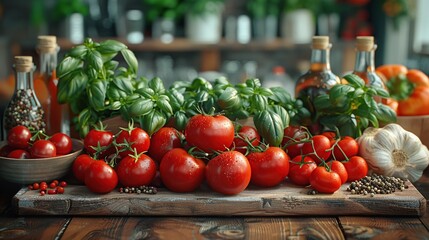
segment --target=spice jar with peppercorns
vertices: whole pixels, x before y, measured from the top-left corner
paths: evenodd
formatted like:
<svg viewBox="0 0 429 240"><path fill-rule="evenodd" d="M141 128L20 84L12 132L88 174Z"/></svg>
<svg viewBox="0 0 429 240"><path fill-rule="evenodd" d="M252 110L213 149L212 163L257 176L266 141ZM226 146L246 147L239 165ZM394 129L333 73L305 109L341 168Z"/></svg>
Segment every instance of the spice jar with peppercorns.
<svg viewBox="0 0 429 240"><path fill-rule="evenodd" d="M18 125L23 125L34 131L40 130L45 131L46 124L45 119L44 112L34 90L33 81L33 74L35 67L31 56L17 56L14 58L15 82L15 88L14 93L4 112L3 121L3 137L6 139L7 132L12 128Z"/></svg>

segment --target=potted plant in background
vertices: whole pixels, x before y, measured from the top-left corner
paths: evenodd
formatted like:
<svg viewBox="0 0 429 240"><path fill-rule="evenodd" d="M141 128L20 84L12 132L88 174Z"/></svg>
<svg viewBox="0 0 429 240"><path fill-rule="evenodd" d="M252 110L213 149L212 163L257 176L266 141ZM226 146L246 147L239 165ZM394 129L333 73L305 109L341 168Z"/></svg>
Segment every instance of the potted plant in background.
<svg viewBox="0 0 429 240"><path fill-rule="evenodd" d="M53 10L53 16L56 21L59 21L62 26L60 32L62 29L61 35L69 39L72 43L77 44L82 43L84 39L85 32L84 25L84 18L88 13L88 6L81 0L57 0Z"/></svg>
<svg viewBox="0 0 429 240"><path fill-rule="evenodd" d="M262 40L269 41L274 40L277 36L278 23L278 19L280 11L281 0L249 0L247 3L247 9L252 19L253 30L253 34L256 40Z"/></svg>
<svg viewBox="0 0 429 240"><path fill-rule="evenodd" d="M175 32L176 26L176 20L183 15L184 9L183 0L143 0L143 8L146 15L146 19L152 24L152 37L156 39L160 39L163 43L171 43L174 39Z"/></svg>
<svg viewBox="0 0 429 240"><path fill-rule="evenodd" d="M198 43L217 43L221 39L222 31L222 17L224 2L224 0L183 0L183 6L186 11L185 14L185 32L186 36L190 41Z"/></svg>
<svg viewBox="0 0 429 240"><path fill-rule="evenodd" d="M284 3L282 20L281 25L281 34L284 39L293 43L302 44L306 44L311 42L312 37L315 33L315 16L319 6L319 1L307 0L285 0Z"/></svg>

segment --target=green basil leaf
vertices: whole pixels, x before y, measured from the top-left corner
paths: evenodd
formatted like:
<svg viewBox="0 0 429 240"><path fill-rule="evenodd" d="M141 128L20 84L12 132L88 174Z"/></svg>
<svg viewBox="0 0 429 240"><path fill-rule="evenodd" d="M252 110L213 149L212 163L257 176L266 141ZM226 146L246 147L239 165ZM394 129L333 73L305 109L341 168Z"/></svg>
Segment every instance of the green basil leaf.
<svg viewBox="0 0 429 240"><path fill-rule="evenodd" d="M219 97L218 99L218 103L221 108L225 110L231 111L239 109L241 106L241 101L238 95L238 91L235 88L231 87L227 87Z"/></svg>
<svg viewBox="0 0 429 240"><path fill-rule="evenodd" d="M140 124L142 127L150 136L161 128L165 125L167 119L166 118L163 114L157 111L153 110L147 114L143 116L140 117Z"/></svg>
<svg viewBox="0 0 429 240"><path fill-rule="evenodd" d="M88 63L89 68L93 68L97 71L101 71L103 67L103 61L102 57L100 53L96 51L89 51L87 55L86 56L86 60Z"/></svg>
<svg viewBox="0 0 429 240"><path fill-rule="evenodd" d="M74 47L68 51L67 56L69 56L75 58L84 59L88 50L86 46L82 45L79 45Z"/></svg>
<svg viewBox="0 0 429 240"><path fill-rule="evenodd" d="M246 83L246 86L256 89L255 88L261 87L262 85L259 79L257 78L254 78L246 80L245 85Z"/></svg>
<svg viewBox="0 0 429 240"><path fill-rule="evenodd" d="M128 49L123 49L122 48L121 53L129 67L132 73L137 74L138 68L138 62L133 52Z"/></svg>
<svg viewBox="0 0 429 240"><path fill-rule="evenodd" d="M117 77L113 79L112 83L115 85L121 90L129 94L133 93L134 89L133 85L132 84L131 79L126 77L121 76L117 76Z"/></svg>
<svg viewBox="0 0 429 240"><path fill-rule="evenodd" d="M358 88L361 88L365 86L365 81L360 77L354 74L348 74L343 77L349 84L350 84Z"/></svg>
<svg viewBox="0 0 429 240"><path fill-rule="evenodd" d="M115 101L111 103L109 107L109 110L115 111L121 109L122 105L120 101Z"/></svg>
<svg viewBox="0 0 429 240"><path fill-rule="evenodd" d="M88 81L87 77L83 72L78 69L74 71L67 76L67 80L61 79L60 80L58 84L58 92L57 96L60 103L64 103L72 101L74 99L78 99L82 95L86 88Z"/></svg>
<svg viewBox="0 0 429 240"><path fill-rule="evenodd" d="M365 95L365 91L361 88L358 88L353 92L352 91L351 96L353 99L360 98L364 93Z"/></svg>
<svg viewBox="0 0 429 240"><path fill-rule="evenodd" d="M270 107L270 109L271 111L277 113L280 117L282 121L283 125L283 128L285 128L289 126L290 121L290 117L287 111L282 107L278 105L274 105Z"/></svg>
<svg viewBox="0 0 429 240"><path fill-rule="evenodd" d="M379 103L378 106L378 108L373 112L377 119L384 123L393 123L397 121L397 116L395 112L389 107L383 104Z"/></svg>
<svg viewBox="0 0 429 240"><path fill-rule="evenodd" d="M82 67L83 65L83 61L79 59L71 57L65 57L60 63L57 67L56 74L57 72L57 77L60 79L64 77L64 76L77 69Z"/></svg>
<svg viewBox="0 0 429 240"><path fill-rule="evenodd" d="M178 91L176 89L172 88L173 89L169 89L166 93L169 98L170 102L171 105L174 110L176 110L180 109L183 105L185 100L183 95Z"/></svg>
<svg viewBox="0 0 429 240"><path fill-rule="evenodd" d="M382 97L386 98L390 97L390 95L388 91L383 88L379 87L375 87L374 85L373 89L376 91L377 95Z"/></svg>
<svg viewBox="0 0 429 240"><path fill-rule="evenodd" d="M212 90L213 88L212 84L207 80L201 77L198 77L193 80L190 87L193 90L199 90L203 89L208 90Z"/></svg>
<svg viewBox="0 0 429 240"><path fill-rule="evenodd" d="M125 98L130 94L128 94L120 89L116 86L113 84L109 84L111 85L108 85L106 94L108 99L115 101L120 100L123 98Z"/></svg>
<svg viewBox="0 0 429 240"><path fill-rule="evenodd" d="M179 111L174 113L174 126L177 130L182 131L184 130L189 119L184 112Z"/></svg>
<svg viewBox="0 0 429 240"><path fill-rule="evenodd" d="M334 85L329 91L329 95L331 100L331 102L335 102L336 99L345 97L348 93L356 91L354 90L356 89L352 86L343 84L336 84L338 85Z"/></svg>
<svg viewBox="0 0 429 240"><path fill-rule="evenodd" d="M168 97L166 98L168 99L163 99L159 98L156 102L157 107L159 108L165 113L172 116L173 112L171 105L170 105Z"/></svg>
<svg viewBox="0 0 429 240"><path fill-rule="evenodd" d="M264 96L272 96L273 94L274 93L270 90L272 89L261 87L257 89L257 93Z"/></svg>
<svg viewBox="0 0 429 240"><path fill-rule="evenodd" d="M103 61L105 62L104 64L104 68L105 66L106 70L110 70L115 71L119 65L119 62L117 61L112 60L107 62Z"/></svg>
<svg viewBox="0 0 429 240"><path fill-rule="evenodd" d="M206 91L200 91L200 93L199 91L195 97L196 102L200 103L203 102L208 101L209 97L209 93Z"/></svg>
<svg viewBox="0 0 429 240"><path fill-rule="evenodd" d="M148 99L140 98L132 102L128 108L129 115L132 117L137 117L149 114L153 109L154 108L154 104L152 100Z"/></svg>
<svg viewBox="0 0 429 240"><path fill-rule="evenodd" d="M106 81L98 80L91 83L87 91L90 106L92 106L95 110L100 111L104 110L105 108L105 103L107 88L106 90L107 85Z"/></svg>
<svg viewBox="0 0 429 240"><path fill-rule="evenodd" d="M163 94L165 93L165 89L163 81L158 77L154 77L148 82L148 86L157 94Z"/></svg>
<svg viewBox="0 0 429 240"><path fill-rule="evenodd" d="M102 54L106 54L117 53L127 48L128 47L124 44L118 41L114 40L106 40L102 42L96 48L96 50Z"/></svg>
<svg viewBox="0 0 429 240"><path fill-rule="evenodd" d="M254 115L254 123L257 130L260 134L263 139L271 146L280 146L283 139L284 133L283 123L280 117L277 113L271 111L265 110L260 112L259 112Z"/></svg>
<svg viewBox="0 0 429 240"><path fill-rule="evenodd" d="M285 105L291 103L292 101L291 95L287 91L285 88L281 87L272 87L270 88L273 94L274 95L269 96L269 99L273 100L273 101L282 105Z"/></svg>
<svg viewBox="0 0 429 240"><path fill-rule="evenodd" d="M379 122L375 114L371 113L368 113L368 119L373 127L378 128L379 126Z"/></svg>
<svg viewBox="0 0 429 240"><path fill-rule="evenodd" d="M332 109L333 106L332 105L329 96L330 95L324 94L316 97L313 101L314 107L315 107L317 111L327 110Z"/></svg>
<svg viewBox="0 0 429 240"><path fill-rule="evenodd" d="M254 94L251 98L251 100L250 98L252 108L256 111L261 111L266 109L268 104L268 101L266 96Z"/></svg>
<svg viewBox="0 0 429 240"><path fill-rule="evenodd" d="M136 90L135 93L137 93L144 97L145 98L154 98L156 95L155 91L153 89L149 88L140 88Z"/></svg>

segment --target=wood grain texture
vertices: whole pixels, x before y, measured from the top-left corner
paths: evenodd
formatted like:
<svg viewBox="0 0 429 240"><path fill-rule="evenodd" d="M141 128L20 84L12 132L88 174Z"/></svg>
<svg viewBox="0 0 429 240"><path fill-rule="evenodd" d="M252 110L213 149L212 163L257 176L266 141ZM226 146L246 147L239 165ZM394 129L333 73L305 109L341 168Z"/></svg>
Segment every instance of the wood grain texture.
<svg viewBox="0 0 429 240"><path fill-rule="evenodd" d="M103 195L91 193L85 186L67 186L65 194L39 196L36 191L29 191L25 188L21 189L13 199L14 205L20 215L36 214L45 215L122 216L297 216L320 215L409 215L416 216L423 215L426 210L426 201L419 191L409 182L409 188L402 192L398 191L394 194L370 196L366 195L353 195L346 191L347 183L334 194L327 194L307 195L308 189L287 183L278 187L267 189L250 188L237 195L229 196L218 194L205 188L193 193L173 193L162 188L156 195L136 194L129 194L113 192Z"/></svg>
<svg viewBox="0 0 429 240"><path fill-rule="evenodd" d="M344 233L347 239L429 239L429 233L428 231L418 218L384 217L339 217L340 225L344 229Z"/></svg>
<svg viewBox="0 0 429 240"><path fill-rule="evenodd" d="M63 236L64 239L302 239L345 239L335 218L196 218L178 217L174 218L132 217L119 217L101 218L75 217L70 223Z"/></svg>
<svg viewBox="0 0 429 240"><path fill-rule="evenodd" d="M69 218L59 217L27 217L25 218L21 217L17 218L7 217L0 217L0 239L59 239L70 220Z"/></svg>

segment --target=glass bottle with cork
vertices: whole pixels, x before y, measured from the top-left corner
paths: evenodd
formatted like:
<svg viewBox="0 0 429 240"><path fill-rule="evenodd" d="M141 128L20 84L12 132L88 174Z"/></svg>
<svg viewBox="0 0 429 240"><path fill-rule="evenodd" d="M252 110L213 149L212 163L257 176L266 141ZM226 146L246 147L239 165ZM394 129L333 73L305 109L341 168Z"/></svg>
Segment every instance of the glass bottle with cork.
<svg viewBox="0 0 429 240"><path fill-rule="evenodd" d="M44 111L36 95L34 90L33 75L35 68L32 57L30 56L17 56L14 58L15 82L15 88L14 93L4 112L3 121L3 137L5 140L9 130L14 127L19 125L23 125L35 131L45 131L46 124Z"/></svg>
<svg viewBox="0 0 429 240"><path fill-rule="evenodd" d="M315 109L313 103L314 99L318 96L326 93L335 85L341 83L340 78L331 71L330 62L330 50L332 45L329 41L329 36L313 36L311 48L312 48L311 55L310 67L308 71L297 79L295 87L295 97L302 100L304 105L311 113L313 118L315 115ZM309 122L304 122L303 125L309 125Z"/></svg>
<svg viewBox="0 0 429 240"><path fill-rule="evenodd" d="M58 79L56 75L57 59L58 52L60 48L57 44L56 36L39 36L38 39L37 51L40 57L40 73L38 77L42 78L46 84L48 88L49 94L49 100L46 109L47 129L47 133L52 134L58 132L62 132L70 135L69 122L69 113L67 105L63 104L59 104L57 97L57 91Z"/></svg>
<svg viewBox="0 0 429 240"><path fill-rule="evenodd" d="M367 86L374 86L382 88L385 88L385 85L382 79L375 71L375 62L374 64L375 52L377 46L374 42L374 36L357 36L356 39L356 58L353 73L357 75L362 78L365 82Z"/></svg>

